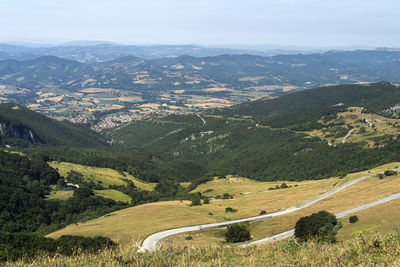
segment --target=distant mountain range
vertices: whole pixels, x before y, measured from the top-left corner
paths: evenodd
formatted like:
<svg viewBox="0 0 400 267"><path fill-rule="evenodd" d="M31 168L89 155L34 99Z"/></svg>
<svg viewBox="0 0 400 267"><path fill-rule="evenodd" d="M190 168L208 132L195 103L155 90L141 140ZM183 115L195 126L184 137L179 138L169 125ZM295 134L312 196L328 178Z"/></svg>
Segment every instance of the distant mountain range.
<svg viewBox="0 0 400 267"><path fill-rule="evenodd" d="M44 56L27 61L7 60L0 61L0 84L21 87L29 89L38 89L55 87L70 91L78 91L86 87L107 88L114 88L133 91L188 90L202 91L201 89L217 86L241 90L255 88L268 90L268 86L274 85L289 86L300 88L309 88L329 84L336 84L365 82L388 81L396 83L400 83L400 51L376 50L359 50L355 51L331 52L303 55L281 55L269 57L264 57L252 55L224 55L209 57L200 57L184 56L147 60L132 56L120 58L100 63L91 64L50 56Z"/></svg>
<svg viewBox="0 0 400 267"><path fill-rule="evenodd" d="M0 60L10 59L23 60L33 59L42 56L54 56L86 63L102 62L116 59L116 58L128 56L134 56L146 59L154 59L168 57L175 57L185 55L197 57L216 56L226 54L250 54L264 56L269 56L279 54L292 54L300 52L292 50L288 51L276 49L269 51L256 50L251 49L217 48L194 45L155 45L149 46L123 45L112 43L78 41L74 42L69 42L59 46L48 46L40 47L23 45L9 44L0 44Z"/></svg>
<svg viewBox="0 0 400 267"><path fill-rule="evenodd" d="M86 63L103 62L126 56L134 56L146 59L154 59L166 57L176 57L184 55L199 57L203 57L216 56L226 54L248 54L262 56L285 55L299 54L322 53L331 50L353 50L358 49L369 50L373 47L358 46L338 48L316 48L262 44L258 45L237 45L215 46L205 46L193 44L185 45L124 45L112 42L98 41L71 41L59 45L20 43L0 43L0 60L11 59L22 60L22 61L36 58L42 56L54 56Z"/></svg>

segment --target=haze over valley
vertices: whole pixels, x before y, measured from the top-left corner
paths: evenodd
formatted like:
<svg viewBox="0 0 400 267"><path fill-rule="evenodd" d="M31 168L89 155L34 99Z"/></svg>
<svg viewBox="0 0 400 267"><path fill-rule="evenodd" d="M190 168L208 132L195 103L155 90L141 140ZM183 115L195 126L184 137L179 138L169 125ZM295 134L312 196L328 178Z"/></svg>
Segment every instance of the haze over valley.
<svg viewBox="0 0 400 267"><path fill-rule="evenodd" d="M371 1L262 0L246 1L189 1L171 0L140 2L95 0L59 2L46 0L17 2L5 0L0 5L0 82L0 266L349 266L398 266L400 262L400 152L400 56L397 11L398 4L395 0Z"/></svg>

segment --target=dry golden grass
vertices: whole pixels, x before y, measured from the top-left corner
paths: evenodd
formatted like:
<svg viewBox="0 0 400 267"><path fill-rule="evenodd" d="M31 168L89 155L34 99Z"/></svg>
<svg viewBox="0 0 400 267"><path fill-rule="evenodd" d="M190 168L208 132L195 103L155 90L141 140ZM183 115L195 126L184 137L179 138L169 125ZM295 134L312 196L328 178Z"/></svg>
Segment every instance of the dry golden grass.
<svg viewBox="0 0 400 267"><path fill-rule="evenodd" d="M143 240L148 235L152 233L170 228L196 224L201 223L208 223L217 221L211 216L206 216L190 208L188 201L169 201L146 204L124 209L87 222L70 225L63 229L53 233L47 236L57 238L63 235L74 235L93 236L100 235L108 237L121 244L126 245L133 241Z"/></svg>
<svg viewBox="0 0 400 267"><path fill-rule="evenodd" d="M79 92L86 93L99 93L110 92L114 92L119 91L119 90L108 88L87 88L82 90Z"/></svg>
<svg viewBox="0 0 400 267"><path fill-rule="evenodd" d="M268 219L263 221L254 223L254 228L253 232L256 239L261 238L292 229L299 218L303 217L322 210L326 210L333 213L336 213L374 201L385 196L400 192L400 176L392 176L381 180L375 177L372 177L358 183L346 189L307 208L285 215Z"/></svg>
<svg viewBox="0 0 400 267"><path fill-rule="evenodd" d="M252 231L252 235L254 239L262 238L292 229L299 218L321 210L326 210L335 213L367 203L374 201L381 197L400 192L400 176L385 177L382 181L376 177L368 178L315 204L310 207L285 215L253 222L250 224ZM308 185L301 189L301 182L297 188L281 189L271 192L278 193L269 199L258 194L253 197L234 199L230 201L221 201L221 208L231 207L239 210L235 213L230 213L225 217L232 218L238 218L258 215L257 211L265 210L271 212L289 207L295 205L290 203L302 203L309 199L313 198L311 194L319 191L318 196L328 190L321 183L318 188L318 182L327 182L328 186L339 179L334 178L318 181L307 181ZM199 233L191 233L193 240L198 238L192 235L200 234L201 240L207 244L213 244L217 245L224 241L221 233L223 229L215 230L204 230ZM163 241L164 245L179 244L186 245L190 245L192 240L184 240L184 234L171 237ZM368 174L368 170L358 173L354 173L341 180L336 186L348 181ZM388 170L400 165L399 163L392 163L381 166L370 171L372 173ZM210 205L205 205L198 207L193 207L197 209L205 208ZM304 192L310 194L308 197L303 196ZM210 206L218 202L212 201ZM213 188L219 188L218 184ZM270 210L266 204L270 204Z"/></svg>
<svg viewBox="0 0 400 267"><path fill-rule="evenodd" d="M208 92L217 92L228 91L232 91L232 90L228 88L218 87L214 87L212 88L208 88L202 89L203 91Z"/></svg>
<svg viewBox="0 0 400 267"><path fill-rule="evenodd" d="M119 99L119 101L126 101L130 102L135 101L140 101L143 99L140 97L135 97L121 96Z"/></svg>
<svg viewBox="0 0 400 267"><path fill-rule="evenodd" d="M338 232L338 239L342 240L354 238L355 235L360 232L364 232L366 234L372 234L377 231L383 233L387 233L396 230L400 230L400 214L399 210L400 204L400 198L365 210L355 213L345 217L341 220L343 224L343 228ZM359 220L355 223L349 223L348 218L352 215L357 215Z"/></svg>
<svg viewBox="0 0 400 267"><path fill-rule="evenodd" d="M149 234L166 229L196 224L200 224L258 215L261 210L271 212L300 204L348 181L368 174L368 171L350 174L342 179L334 178L315 181L295 182L285 182L289 185L298 184L298 186L289 188L269 191L268 188L282 182L269 182L261 183L246 179L239 178L237 183L224 183L223 179L213 181L201 186L200 190L215 189L210 194L214 192L227 192L235 195L235 199L221 200L212 200L210 204L190 207L188 201L168 201L141 205L115 212L97 219L67 227L48 236L55 237L69 234L89 236L101 235L106 236L122 244L127 244L133 240L140 241ZM388 177L383 180L375 178L370 178L310 207L295 213L270 219L252 224L254 238L260 238L292 228L296 220L301 216L323 209L336 212L375 200L377 197L392 193L400 189L400 177ZM201 231L201 242L206 241L210 244L217 242L221 237L209 235L207 231ZM394 168L400 163L392 163L371 170L372 173ZM234 214L225 212L226 206L238 209ZM240 195L240 192L252 191L252 194ZM218 233L218 229L209 231ZM244 187L246 191L239 189ZM184 237L178 237L184 241Z"/></svg>
<svg viewBox="0 0 400 267"><path fill-rule="evenodd" d="M63 100L62 99L65 97L62 95L60 96L51 97L47 98L37 99L36 101L37 103L41 103L45 101L59 102Z"/></svg>

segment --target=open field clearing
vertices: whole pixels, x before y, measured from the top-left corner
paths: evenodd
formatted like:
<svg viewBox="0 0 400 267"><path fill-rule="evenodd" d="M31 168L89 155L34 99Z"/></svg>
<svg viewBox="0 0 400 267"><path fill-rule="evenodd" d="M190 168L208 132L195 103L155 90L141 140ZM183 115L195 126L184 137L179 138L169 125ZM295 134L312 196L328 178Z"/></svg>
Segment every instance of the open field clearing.
<svg viewBox="0 0 400 267"><path fill-rule="evenodd" d="M52 190L48 196L47 194L47 199L65 200L73 196L73 190Z"/></svg>
<svg viewBox="0 0 400 267"><path fill-rule="evenodd" d="M285 182L289 185L298 183L298 186L284 189L268 190L268 188L283 182L269 182L261 183L246 179L238 178L247 191L253 190L254 194L246 195L240 195L240 189L236 189L235 198L223 200L212 200L210 204L190 207L188 201L168 201L141 205L115 212L94 220L69 226L48 236L55 238L70 234L87 236L104 235L122 244L127 244L133 240L138 241L152 233L167 229L197 224L208 223L258 215L262 209L270 212L300 204L348 181L368 174L368 170L357 173L353 173L342 179L334 178L316 181L294 182ZM266 228L259 226L259 222L252 224L252 228L257 232L257 238L265 237L268 231L276 233L286 227L291 228L296 217L287 219L285 215L285 220L276 222L270 231L270 218ZM380 180L376 178L367 178L368 182L360 188L371 186L369 179L375 185L376 180L385 184L369 189L373 192L376 188L378 194L389 191L384 187L392 187L394 192L399 180L395 180L396 176ZM218 179L201 186L201 191L213 188L222 192L227 188L222 179ZM374 169L369 172L373 173L390 169L400 165L399 163L392 163ZM213 234L205 238L210 243L219 240L215 235L219 229L209 229ZM326 200L336 200L333 206L341 202L337 194ZM227 206L239 210L233 213L225 211ZM368 202L368 198L363 199L364 194L358 198L360 203ZM345 204L352 207L358 204L350 200ZM238 187L238 183L230 183L232 188ZM201 237L202 239L208 231L201 231ZM352 186L346 190L352 190ZM372 192L370 198L374 198ZM361 189L357 187L356 192ZM265 186L265 190L260 185ZM312 206L304 210L313 208ZM226 188L221 189L222 185ZM277 217L273 220L281 218Z"/></svg>
<svg viewBox="0 0 400 267"><path fill-rule="evenodd" d="M213 88L208 88L202 89L203 91L208 92L219 92L228 91L232 91L232 89L221 87L211 87Z"/></svg>
<svg viewBox="0 0 400 267"><path fill-rule="evenodd" d="M389 137L396 137L400 132L400 120L388 118L375 114L367 113L363 113L363 108L359 107L350 107L344 112L338 113L336 118L325 123L321 119L319 122L327 126L333 124L336 126L330 126L326 129L320 130L314 130L306 133L310 135L319 137L326 140L332 144L337 144L343 141L344 135L349 132L350 129L355 129L346 140L346 142L365 142L367 147L373 147L380 146L379 142L382 138L386 140Z"/></svg>
<svg viewBox="0 0 400 267"><path fill-rule="evenodd" d="M53 233L47 236L57 238L63 235L72 235L95 236L100 235L108 237L117 242L123 245L131 244L144 239L148 235L154 232L170 228L201 223L208 223L217 221L213 216L206 216L190 208L188 201L166 201L141 205L118 211L87 222L70 225L63 229Z"/></svg>
<svg viewBox="0 0 400 267"><path fill-rule="evenodd" d="M129 203L131 202L131 198L127 195L119 191L110 189L106 189L108 190L94 190L95 195L101 196L105 198L113 199L113 200L122 202Z"/></svg>
<svg viewBox="0 0 400 267"><path fill-rule="evenodd" d="M400 175L395 176L390 176L380 179L374 176L370 177L335 194L307 208L285 215L252 222L250 224L252 236L254 240L270 236L292 229L299 218L303 217L322 210L326 210L330 212L335 213L368 203L389 195L400 192ZM223 244L224 239L222 235L225 230L222 227L217 229L203 230L190 233L186 233L169 237L163 241L163 246L178 245L190 245L193 241L197 243L196 239L200 238L202 242L197 242L209 245L216 241L215 245L219 244ZM391 219L390 210L381 214L386 222L379 230L384 231L392 230L397 215ZM368 229L368 225L363 228L363 223L360 219L357 226L351 226L355 229L360 228L359 230ZM375 228L379 221L380 217L376 216L374 224L373 217L369 217L370 222ZM350 232L346 231L338 237L342 239L351 238ZM194 239L190 240L185 239L187 235L191 235ZM371 214L369 210L363 211L363 213ZM380 209L380 205L370 209ZM391 164L393 167L399 164ZM383 205L391 205L390 202ZM236 208L233 204L232 208ZM375 171L371 171L373 174Z"/></svg>
<svg viewBox="0 0 400 267"><path fill-rule="evenodd" d="M357 216L359 220L355 223L349 223L349 219L350 215L345 217L341 220L343 224L343 228L338 232L338 240L350 239L354 237L357 233L362 232L369 234L373 234L377 231L381 233L387 233L396 230L400 230L400 214L399 210L400 204L400 199L397 199L359 212L352 214Z"/></svg>
<svg viewBox="0 0 400 267"><path fill-rule="evenodd" d="M86 93L99 93L114 92L118 92L119 90L108 88L87 88L82 90L79 92Z"/></svg>
<svg viewBox="0 0 400 267"><path fill-rule="evenodd" d="M71 170L81 173L86 179L91 180L102 185L102 186L107 187L110 185L126 185L125 179L131 180L138 188L143 190L152 191L157 184L151 183L146 183L137 179L125 172L123 173L112 169L106 168L102 168L87 166L79 164L75 164L71 163L54 161L49 163L50 166L58 171L61 176L66 177Z"/></svg>
<svg viewBox="0 0 400 267"><path fill-rule="evenodd" d="M127 195L117 190L110 189L107 189L103 190L93 190L94 194L97 196L101 196L105 198L113 199L114 201L118 201L122 202L129 203L131 202L131 198ZM66 200L72 197L74 192L74 190L55 190L53 185L53 189L47 197L47 199L52 200Z"/></svg>

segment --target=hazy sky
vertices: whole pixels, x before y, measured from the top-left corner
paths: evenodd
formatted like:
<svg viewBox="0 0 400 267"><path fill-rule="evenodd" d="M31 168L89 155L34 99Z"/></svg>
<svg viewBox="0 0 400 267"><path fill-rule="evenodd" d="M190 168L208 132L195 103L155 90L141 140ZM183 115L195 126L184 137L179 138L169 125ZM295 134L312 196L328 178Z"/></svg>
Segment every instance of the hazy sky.
<svg viewBox="0 0 400 267"><path fill-rule="evenodd" d="M44 42L63 42L73 40L103 40L129 44L184 44L193 43L211 45L238 44L274 44L308 46L339 46L360 45L400 47L400 0L394 0L143 0L139 1L135 0L0 0L0 42L11 41Z"/></svg>

